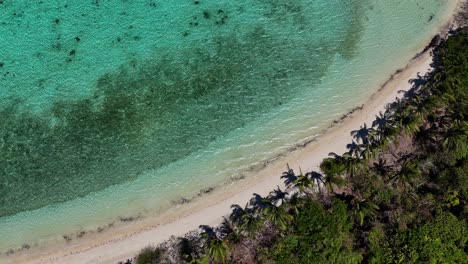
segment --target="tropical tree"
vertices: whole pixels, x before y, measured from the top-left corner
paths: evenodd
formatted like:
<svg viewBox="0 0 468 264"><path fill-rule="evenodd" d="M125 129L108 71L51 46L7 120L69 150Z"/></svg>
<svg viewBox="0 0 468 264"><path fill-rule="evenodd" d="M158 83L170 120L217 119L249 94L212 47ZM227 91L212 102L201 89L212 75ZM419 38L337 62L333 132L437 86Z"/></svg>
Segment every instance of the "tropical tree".
<svg viewBox="0 0 468 264"><path fill-rule="evenodd" d="M400 159L405 161L399 161L399 163L401 163L400 169L391 177L391 180L393 180L400 184L404 189L410 185L411 185L411 181L422 173L421 172L417 163L411 159L407 157L402 157L404 158Z"/></svg>
<svg viewBox="0 0 468 264"><path fill-rule="evenodd" d="M323 183L325 187L329 193L335 193L333 186L334 188L334 186L339 187L337 188L343 187L346 185L346 181L342 176L338 175L334 174L336 175L330 174L332 175L325 175L324 180L323 178Z"/></svg>
<svg viewBox="0 0 468 264"><path fill-rule="evenodd" d="M353 216L358 222L361 227L363 225L366 218L374 219L374 218L377 214L379 207L369 199L360 199L355 197L355 198L351 200L351 211Z"/></svg>
<svg viewBox="0 0 468 264"><path fill-rule="evenodd" d="M216 233L219 235L217 236L223 240L235 233L234 232L235 228L234 224L225 217L223 217L223 220L216 230Z"/></svg>
<svg viewBox="0 0 468 264"><path fill-rule="evenodd" d="M224 243L224 241L217 238L213 239L210 239L208 243L208 256L218 263L226 263L227 257L228 259L229 250L228 246Z"/></svg>
<svg viewBox="0 0 468 264"><path fill-rule="evenodd" d="M446 110L445 114L441 119L441 121L446 127L453 126L457 127L464 124L466 125L466 117L465 117L467 113L464 113L464 111L456 111L456 108L452 109L450 109ZM458 106L463 108L463 105Z"/></svg>
<svg viewBox="0 0 468 264"><path fill-rule="evenodd" d="M416 135L415 134L414 141L416 142L426 149L432 148L433 146L437 145L440 137L440 133L436 132L437 128L433 127L432 123L430 127L422 127ZM435 122L438 123L440 122Z"/></svg>
<svg viewBox="0 0 468 264"><path fill-rule="evenodd" d="M207 245L207 254L210 258L216 262L221 263L225 263L228 257L228 247L216 234L216 233L212 227L204 225L199 226L203 230L201 231L200 235L205 241Z"/></svg>
<svg viewBox="0 0 468 264"><path fill-rule="evenodd" d="M346 167L345 160L341 157L336 157L334 158L325 158L320 165L320 168L323 173L327 175L344 175L346 172ZM323 175L319 174L319 179L322 180L323 176Z"/></svg>
<svg viewBox="0 0 468 264"><path fill-rule="evenodd" d="M348 154L348 155L355 158L360 158L361 154L361 145L357 143L353 140L352 142L346 145L346 147L348 150L348 152L344 154Z"/></svg>
<svg viewBox="0 0 468 264"><path fill-rule="evenodd" d="M377 154L377 148L372 144L361 144L360 146L361 150L360 157L361 159L368 160L372 157L375 157Z"/></svg>
<svg viewBox="0 0 468 264"><path fill-rule="evenodd" d="M239 225L243 224L242 223L242 219L245 214L248 214L248 212L243 208L237 204L232 204L231 207L232 211L229 217L229 220L233 223ZM247 204L246 207L247 209Z"/></svg>
<svg viewBox="0 0 468 264"><path fill-rule="evenodd" d="M298 193L293 193L287 201L283 206L287 206L289 209L294 215L298 215L305 202L305 199L301 198Z"/></svg>
<svg viewBox="0 0 468 264"><path fill-rule="evenodd" d="M409 137L413 137L418 131L419 133L419 128L422 123L422 120L418 114L409 106L408 106L401 111L395 113L395 119L399 127L401 127L406 135Z"/></svg>
<svg viewBox="0 0 468 264"><path fill-rule="evenodd" d="M357 158L355 158L345 153L343 156L347 173L351 176L355 175L356 174L361 171L364 165L363 161L361 159Z"/></svg>
<svg viewBox="0 0 468 264"><path fill-rule="evenodd" d="M217 236L215 230L211 226L205 225L200 225L199 228L201 229L200 236L205 239L208 239L217 238Z"/></svg>
<svg viewBox="0 0 468 264"><path fill-rule="evenodd" d="M313 187L315 184L318 188L319 193L323 192L322 191L321 185L323 182L323 176L322 174L315 171L311 171L311 172L306 173L306 176L312 181Z"/></svg>
<svg viewBox="0 0 468 264"><path fill-rule="evenodd" d="M294 187L298 189L301 194L306 194L307 196L311 196L314 185L314 183L309 176L301 173L301 174L297 176L297 178L294 183Z"/></svg>
<svg viewBox="0 0 468 264"><path fill-rule="evenodd" d="M387 161L381 157L379 157L378 161L373 163L373 167L381 177L385 177L389 175L391 171L392 171L391 166L387 165Z"/></svg>
<svg viewBox="0 0 468 264"><path fill-rule="evenodd" d="M394 125L394 121L392 116L389 111L385 111L384 113L380 112L379 111L379 115L376 115L376 119L372 122L372 127L376 129L376 130L379 135L379 143L384 146L387 142L389 137L394 137L397 131Z"/></svg>
<svg viewBox="0 0 468 264"><path fill-rule="evenodd" d="M241 217L240 227L239 225L240 230L245 232L250 235L252 235L257 231L261 224L261 222L259 218L251 212L248 212Z"/></svg>
<svg viewBox="0 0 468 264"><path fill-rule="evenodd" d="M468 123L466 122L457 124L457 123L452 124L448 130L446 131L443 143L443 147L447 150L452 152L457 159L465 158L468 154Z"/></svg>
<svg viewBox="0 0 468 264"><path fill-rule="evenodd" d="M327 158L320 164L320 168L324 175L320 177L320 179L325 187L329 193L334 193L333 186L342 187L346 185L346 179L345 181L344 176L346 169L346 165L345 161L347 161L340 158L331 159L333 158Z"/></svg>
<svg viewBox="0 0 468 264"><path fill-rule="evenodd" d="M268 220L274 225L279 227L284 230L286 230L287 229L289 224L293 221L294 217L285 210L283 206L272 206L274 207L269 207L265 209L264 213L267 220Z"/></svg>
<svg viewBox="0 0 468 264"><path fill-rule="evenodd" d="M249 204L251 208L252 208L254 212L260 212L264 210L265 208L269 207L274 206L271 200L267 197L263 197L260 195L256 193L254 193L252 198L250 199Z"/></svg>
<svg viewBox="0 0 468 264"><path fill-rule="evenodd" d="M344 153L342 156L336 154L336 153L332 152L328 155L334 159L337 164L342 164L340 165L344 166L339 168L344 168L346 172L347 173L351 176L355 175L357 172L361 170L363 164L361 160L359 158L359 154L357 158L355 157L349 152ZM322 170L323 172L323 167Z"/></svg>
<svg viewBox="0 0 468 264"><path fill-rule="evenodd" d="M131 263L140 264L148 264L159 263L163 260L163 256L164 252L161 248L156 248L152 246L147 246L141 250L134 260L135 262L130 261L132 260L128 260L124 263L126 263L133 264Z"/></svg>

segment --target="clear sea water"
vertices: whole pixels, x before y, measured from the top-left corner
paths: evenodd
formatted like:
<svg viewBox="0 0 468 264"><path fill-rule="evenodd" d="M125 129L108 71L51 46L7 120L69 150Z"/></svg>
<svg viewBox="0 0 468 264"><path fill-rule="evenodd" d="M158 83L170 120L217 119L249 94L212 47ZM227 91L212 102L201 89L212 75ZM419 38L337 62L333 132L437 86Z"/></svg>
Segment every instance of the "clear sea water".
<svg viewBox="0 0 468 264"><path fill-rule="evenodd" d="M444 14L453 7L453 2L441 0L253 0L247 1L203 0L155 1L125 0L47 1L1 0L0 8L0 251L100 226L133 215L153 215L173 207L173 201L194 196L202 189L223 184L289 149L299 142L312 139L333 121L352 108L363 103L396 70L401 67L430 40L442 23Z"/></svg>

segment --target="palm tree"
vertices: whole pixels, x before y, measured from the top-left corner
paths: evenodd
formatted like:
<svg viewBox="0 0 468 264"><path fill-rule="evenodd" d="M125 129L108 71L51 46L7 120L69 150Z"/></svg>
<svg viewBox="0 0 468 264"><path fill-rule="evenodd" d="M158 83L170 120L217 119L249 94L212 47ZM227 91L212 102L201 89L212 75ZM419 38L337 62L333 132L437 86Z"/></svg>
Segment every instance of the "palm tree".
<svg viewBox="0 0 468 264"><path fill-rule="evenodd" d="M199 226L202 230L201 234L200 235L206 242L208 246L208 256L216 262L226 263L224 262L226 261L228 254L228 247L216 234L216 233L212 227L204 225Z"/></svg>
<svg viewBox="0 0 468 264"><path fill-rule="evenodd" d="M468 137L467 133L468 129L468 123L464 122L459 124L455 123L450 126L445 133L445 138L443 142L443 147L447 150L451 151L459 159L466 157L468 153Z"/></svg>
<svg viewBox="0 0 468 264"><path fill-rule="evenodd" d="M456 108L452 109L448 109L445 114L446 115L442 117L442 121L449 126L463 126L463 125L466 121L466 116L465 118L466 113L463 113L466 111L457 111L453 109L458 109ZM460 106L461 109L464 106Z"/></svg>
<svg viewBox="0 0 468 264"><path fill-rule="evenodd" d="M369 160L371 157L375 157L377 154L377 148L372 144L361 144L360 146L361 150L360 157L361 158L365 160Z"/></svg>
<svg viewBox="0 0 468 264"><path fill-rule="evenodd" d="M294 215L298 215L305 201L304 199L300 198L298 193L295 193L291 195L291 196L288 200L288 202L283 206L286 206L291 210Z"/></svg>
<svg viewBox="0 0 468 264"><path fill-rule="evenodd" d="M372 127L376 129L376 131L381 132L381 133L389 128L389 127L392 128L392 121L391 116L388 111L385 111L383 114L381 110L378 115L375 116L375 119L372 124Z"/></svg>
<svg viewBox="0 0 468 264"><path fill-rule="evenodd" d="M269 198L265 198L256 193L253 194L254 197L251 198L249 202L249 205L253 208L254 212L262 211L266 208L272 206L274 206Z"/></svg>
<svg viewBox="0 0 468 264"><path fill-rule="evenodd" d="M208 256L216 262L219 263L225 263L228 257L228 252L229 248L228 247L224 242L225 241L216 238L214 239L209 240L208 245Z"/></svg>
<svg viewBox="0 0 468 264"><path fill-rule="evenodd" d="M333 186L339 187L339 188L344 186L346 185L346 181L342 176L334 174L329 174L331 175L325 175L324 180L322 181L325 187L329 193L335 193Z"/></svg>
<svg viewBox="0 0 468 264"><path fill-rule="evenodd" d="M390 111L385 111L384 113L380 112L379 111L379 115L376 115L376 119L372 122L372 127L376 129L376 130L379 135L379 144L382 146L386 145L388 140L394 138L397 132L397 130L395 126L394 125L394 121L393 117L390 113Z"/></svg>
<svg viewBox="0 0 468 264"><path fill-rule="evenodd" d="M244 208L236 204L230 206L234 209L233 210L229 217L230 221L233 223L239 233L240 232L245 231L245 232L250 233L255 232L258 227L260 223L259 219L256 216L253 208L249 208L246 204L246 207Z"/></svg>
<svg viewBox="0 0 468 264"><path fill-rule="evenodd" d="M294 181L294 186L300 190L298 191L302 194L306 194L307 196L311 196L312 194L311 190L312 190L314 186L314 182L307 176L309 175L300 174L297 178L295 182Z"/></svg>
<svg viewBox="0 0 468 264"><path fill-rule="evenodd" d="M247 234L252 235L259 227L261 223L259 218L251 212L248 212L242 216L241 219L241 223L239 227L241 231L245 231Z"/></svg>
<svg viewBox="0 0 468 264"><path fill-rule="evenodd" d="M248 212L243 208L237 204L233 204L235 205L231 205L232 211L232 212L229 217L230 221L235 224L240 225L242 224L242 219L245 214L248 214ZM247 204L246 207L247 209Z"/></svg>
<svg viewBox="0 0 468 264"><path fill-rule="evenodd" d="M329 156L334 157L331 159L334 159L337 164L341 164L345 170L342 172L346 171L349 175L353 176L354 175L361 169L362 165L361 159L353 157L353 155L348 152L343 154L342 156L338 155L335 153L331 152L330 154L329 152ZM322 168L323 172L324 168Z"/></svg>
<svg viewBox="0 0 468 264"><path fill-rule="evenodd" d="M219 235L217 236L223 240L227 238L229 236L234 233L235 227L231 221L230 221L225 217L223 217L223 220L216 230L216 233Z"/></svg>
<svg viewBox="0 0 468 264"><path fill-rule="evenodd" d="M409 82L413 83L413 87L406 91L404 90L399 90L398 93L403 93L403 96L406 98L413 98L417 96L420 96L420 92L419 88L423 81L424 83L425 81L426 80L422 80L420 76L418 76L419 78L409 80L411 81Z"/></svg>
<svg viewBox="0 0 468 264"><path fill-rule="evenodd" d="M351 176L355 175L356 173L362 169L363 164L361 159L357 158L354 157L347 153L346 152L343 156L343 159L344 163L347 173Z"/></svg>
<svg viewBox="0 0 468 264"><path fill-rule="evenodd" d="M364 223L365 218L369 218L373 219L377 214L377 210L381 209L374 203L370 200L366 199L359 199L355 197L355 198L351 200L351 211L354 217L354 219L358 219L359 220L359 224L361 227Z"/></svg>
<svg viewBox="0 0 468 264"><path fill-rule="evenodd" d="M288 226L293 220L294 219L292 215L291 215L285 210L283 206L278 207L274 206L266 209L264 212L266 219L270 221L272 224L281 228L284 230L286 230Z"/></svg>
<svg viewBox="0 0 468 264"><path fill-rule="evenodd" d="M391 179L396 181L404 188L405 188L409 185L410 185L412 180L421 174L421 170L419 169L418 164L413 161L407 157L403 157L398 163L402 164L400 168ZM400 161L403 160L405 161Z"/></svg>
<svg viewBox="0 0 468 264"><path fill-rule="evenodd" d="M415 113L419 118L424 120L434 107L438 107L438 105L434 105L434 100L426 100L426 98L420 95L418 95L412 98L412 102L415 108Z"/></svg>
<svg viewBox="0 0 468 264"><path fill-rule="evenodd" d="M393 116L395 119L395 115L398 113L400 113L406 110L406 109L409 105L407 100L403 100L400 98L396 97L394 101L394 102L391 103L387 109Z"/></svg>
<svg viewBox="0 0 468 264"><path fill-rule="evenodd" d="M383 177L387 176L391 171L391 166L387 165L387 161L384 159L380 157L379 156L378 162L374 162L373 164L373 168L377 171L380 176Z"/></svg>
<svg viewBox="0 0 468 264"><path fill-rule="evenodd" d="M337 157L333 158L325 158L320 165L320 168L322 172L328 175L341 175L345 174L346 170L345 159L342 158L344 157ZM315 178L323 178L323 175L322 175L318 173L313 173L316 175Z"/></svg>
<svg viewBox="0 0 468 264"><path fill-rule="evenodd" d="M433 123L429 121L431 125L431 127L427 128L422 128L415 136L414 140L420 144L423 148L430 148L431 146L435 146L438 142L438 136L441 134L437 132L438 128L436 126L437 123L439 123L439 122L435 122ZM432 118L428 118L428 120L430 119Z"/></svg>
<svg viewBox="0 0 468 264"><path fill-rule="evenodd" d="M311 172L306 173L306 176L310 178L308 179L311 179L313 185L317 185L319 193L321 193L322 192L321 187L321 183L323 183L323 176L322 174L315 171L311 171Z"/></svg>
<svg viewBox="0 0 468 264"><path fill-rule="evenodd" d="M357 143L353 140L352 142L346 145L346 147L348 150L348 152L344 154L348 154L353 157L358 158L360 158L361 152L361 145Z"/></svg>
<svg viewBox="0 0 468 264"><path fill-rule="evenodd" d="M200 232L200 236L207 239L216 237L216 233L214 229L211 227L207 225L200 225L199 228L203 230Z"/></svg>
<svg viewBox="0 0 468 264"><path fill-rule="evenodd" d="M407 106L405 109L399 112L395 113L395 119L398 124L403 130L407 136L411 137L415 135L419 130L419 127L422 122L422 120L419 115L412 110L410 106Z"/></svg>

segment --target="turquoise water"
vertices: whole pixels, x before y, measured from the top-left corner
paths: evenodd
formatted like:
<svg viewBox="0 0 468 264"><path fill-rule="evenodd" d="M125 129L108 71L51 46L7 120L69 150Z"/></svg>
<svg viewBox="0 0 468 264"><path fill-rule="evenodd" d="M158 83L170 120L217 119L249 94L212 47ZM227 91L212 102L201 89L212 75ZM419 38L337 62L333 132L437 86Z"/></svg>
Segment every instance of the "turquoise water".
<svg viewBox="0 0 468 264"><path fill-rule="evenodd" d="M428 40L441 24L443 15L451 6L450 2L436 0L388 1L366 0L296 0L292 1L258 0L243 2L202 0L198 1L87 1L79 3L43 1L32 3L5 0L0 2L0 117L0 235L0 249L17 246L25 242L50 239L68 233L95 228L123 217L137 214L150 215L172 207L175 200L196 195L201 189L223 183L291 148L295 143L312 138L333 120L375 92L391 73L403 65Z"/></svg>

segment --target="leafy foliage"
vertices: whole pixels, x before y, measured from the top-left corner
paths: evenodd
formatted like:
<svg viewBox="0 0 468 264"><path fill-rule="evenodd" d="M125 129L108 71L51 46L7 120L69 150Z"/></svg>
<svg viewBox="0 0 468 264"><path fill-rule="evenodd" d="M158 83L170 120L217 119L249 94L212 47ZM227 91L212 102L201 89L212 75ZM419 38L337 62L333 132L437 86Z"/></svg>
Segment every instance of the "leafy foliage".
<svg viewBox="0 0 468 264"><path fill-rule="evenodd" d="M349 219L346 205L342 202L338 200L334 200L332 207L326 210L321 203L314 201L308 201L305 205L301 212L296 218L296 225L290 229L291 233L283 238L278 239L271 252L276 263L358 263L363 257L358 253L354 253L352 247L352 235L350 231L352 224Z"/></svg>
<svg viewBox="0 0 468 264"><path fill-rule="evenodd" d="M434 220L416 228L403 232L399 232L393 235L387 236L380 234L380 238L375 234L372 236L370 248L375 250L371 250L370 263L464 263L468 263L468 257L464 251L464 247L468 240L468 226L466 220L458 220L452 213L441 213Z"/></svg>
<svg viewBox="0 0 468 264"><path fill-rule="evenodd" d="M160 263L162 254L162 249L153 247L152 246L148 246L142 250L136 258L136 264L155 264Z"/></svg>

